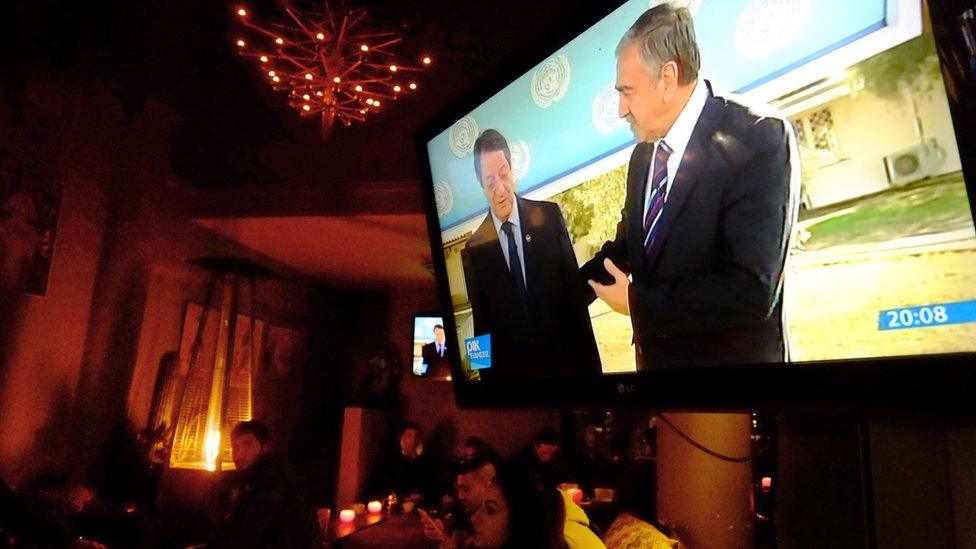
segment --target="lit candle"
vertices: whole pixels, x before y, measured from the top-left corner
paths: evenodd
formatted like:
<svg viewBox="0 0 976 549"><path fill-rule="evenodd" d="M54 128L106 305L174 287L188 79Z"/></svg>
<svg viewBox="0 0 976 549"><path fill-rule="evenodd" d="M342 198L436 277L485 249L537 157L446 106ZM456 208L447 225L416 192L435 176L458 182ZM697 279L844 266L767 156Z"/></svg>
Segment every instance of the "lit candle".
<svg viewBox="0 0 976 549"><path fill-rule="evenodd" d="M340 511L340 521L345 523L349 523L355 521L355 514L354 510L350 509L344 509Z"/></svg>
<svg viewBox="0 0 976 549"><path fill-rule="evenodd" d="M368 511L374 514L382 512L382 502L374 500L368 503Z"/></svg>
<svg viewBox="0 0 976 549"><path fill-rule="evenodd" d="M567 490L567 493L575 503L579 504L583 498L583 491L578 488L571 488Z"/></svg>

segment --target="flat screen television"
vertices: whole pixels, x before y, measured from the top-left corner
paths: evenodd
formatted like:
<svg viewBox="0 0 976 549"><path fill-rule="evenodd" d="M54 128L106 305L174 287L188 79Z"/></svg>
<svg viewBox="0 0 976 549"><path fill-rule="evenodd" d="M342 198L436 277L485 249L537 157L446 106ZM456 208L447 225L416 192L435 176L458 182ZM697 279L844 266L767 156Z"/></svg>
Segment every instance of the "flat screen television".
<svg viewBox="0 0 976 549"><path fill-rule="evenodd" d="M945 4L932 10L920 0L677 1L692 17L701 59L697 79L686 74L687 63L646 67L650 90L624 61L636 50L620 38L648 9L648 0L629 0L582 23L545 49L520 56L506 71L471 88L418 132L417 141L434 263L456 392L462 405L552 405L637 402L661 408L726 409L791 406L901 406L960 403L974 386L976 339L976 236L973 221L972 111L964 107L976 67L971 17ZM675 100L685 105L670 128L657 126Z"/></svg>
<svg viewBox="0 0 976 549"><path fill-rule="evenodd" d="M411 371L414 376L438 379L451 379L450 362L450 356L448 351L446 333L443 318L435 314L418 314L413 317L412 356Z"/></svg>

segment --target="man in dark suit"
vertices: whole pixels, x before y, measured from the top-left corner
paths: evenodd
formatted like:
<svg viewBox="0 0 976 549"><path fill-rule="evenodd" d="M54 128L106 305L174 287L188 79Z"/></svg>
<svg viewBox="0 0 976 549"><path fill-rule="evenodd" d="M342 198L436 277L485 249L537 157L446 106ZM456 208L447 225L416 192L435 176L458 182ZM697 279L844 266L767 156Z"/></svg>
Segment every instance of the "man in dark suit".
<svg viewBox="0 0 976 549"><path fill-rule="evenodd" d="M490 128L481 134L474 144L475 171L490 207L485 219L466 244L462 256L466 285L472 308L475 335L491 334L491 368L481 370L483 379L497 378L550 378L601 373L599 357L585 301L585 289L560 209L555 203L529 200L516 196L510 149L504 136Z"/></svg>
<svg viewBox="0 0 976 549"><path fill-rule="evenodd" d="M449 364L447 356L445 332L443 326L439 324L433 327L434 341L422 346L421 351L422 362L427 365L425 375L428 377L442 377L450 374Z"/></svg>
<svg viewBox="0 0 976 549"><path fill-rule="evenodd" d="M629 164L626 199L614 241L608 242L582 270L595 294L615 310L631 316L639 368L777 362L783 360L785 351L782 322L782 289L784 266L793 222L797 213L795 155L789 126L782 119L760 115L739 103L715 95L709 82L698 79L699 55L689 11L663 4L646 11L624 35L617 48L617 88L620 93L620 114L629 121L638 141Z"/></svg>

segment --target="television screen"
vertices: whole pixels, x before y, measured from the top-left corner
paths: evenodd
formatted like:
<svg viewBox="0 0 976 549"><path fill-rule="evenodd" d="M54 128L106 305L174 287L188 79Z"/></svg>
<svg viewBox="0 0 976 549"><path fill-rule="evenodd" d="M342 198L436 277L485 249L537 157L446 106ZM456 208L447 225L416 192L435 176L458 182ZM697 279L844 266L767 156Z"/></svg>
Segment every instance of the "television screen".
<svg viewBox="0 0 976 549"><path fill-rule="evenodd" d="M412 371L415 376L446 379L450 379L450 371L446 333L442 317L429 315L416 315L413 322Z"/></svg>
<svg viewBox="0 0 976 549"><path fill-rule="evenodd" d="M435 259L457 370L466 385L634 374L749 365L803 365L976 352L976 237L961 157L927 6L918 0L691 1L671 3L683 10L665 13L646 0L630 0L550 52L540 52L534 66L461 101L419 134ZM679 32L671 41L638 30L621 40L632 26L687 26L684 17L692 18L698 61Z"/></svg>

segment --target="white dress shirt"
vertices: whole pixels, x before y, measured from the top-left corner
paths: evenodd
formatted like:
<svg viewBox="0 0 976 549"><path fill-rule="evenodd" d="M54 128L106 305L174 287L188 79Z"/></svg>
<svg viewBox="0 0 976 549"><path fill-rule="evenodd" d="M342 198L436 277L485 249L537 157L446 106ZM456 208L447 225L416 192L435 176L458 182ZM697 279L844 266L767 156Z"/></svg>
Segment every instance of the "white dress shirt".
<svg viewBox="0 0 976 549"><path fill-rule="evenodd" d="M698 80L692 94L673 125L663 139L672 151L667 162L665 205L652 222L652 226L657 222L666 207L671 194L674 178L680 166L682 158L708 98L708 87L702 80ZM645 188L645 195L642 219L646 216L651 204L651 178L654 172L653 164L648 174L648 179ZM652 160L655 156L661 140L655 142L652 154ZM645 237L649 236L651 231Z"/></svg>

